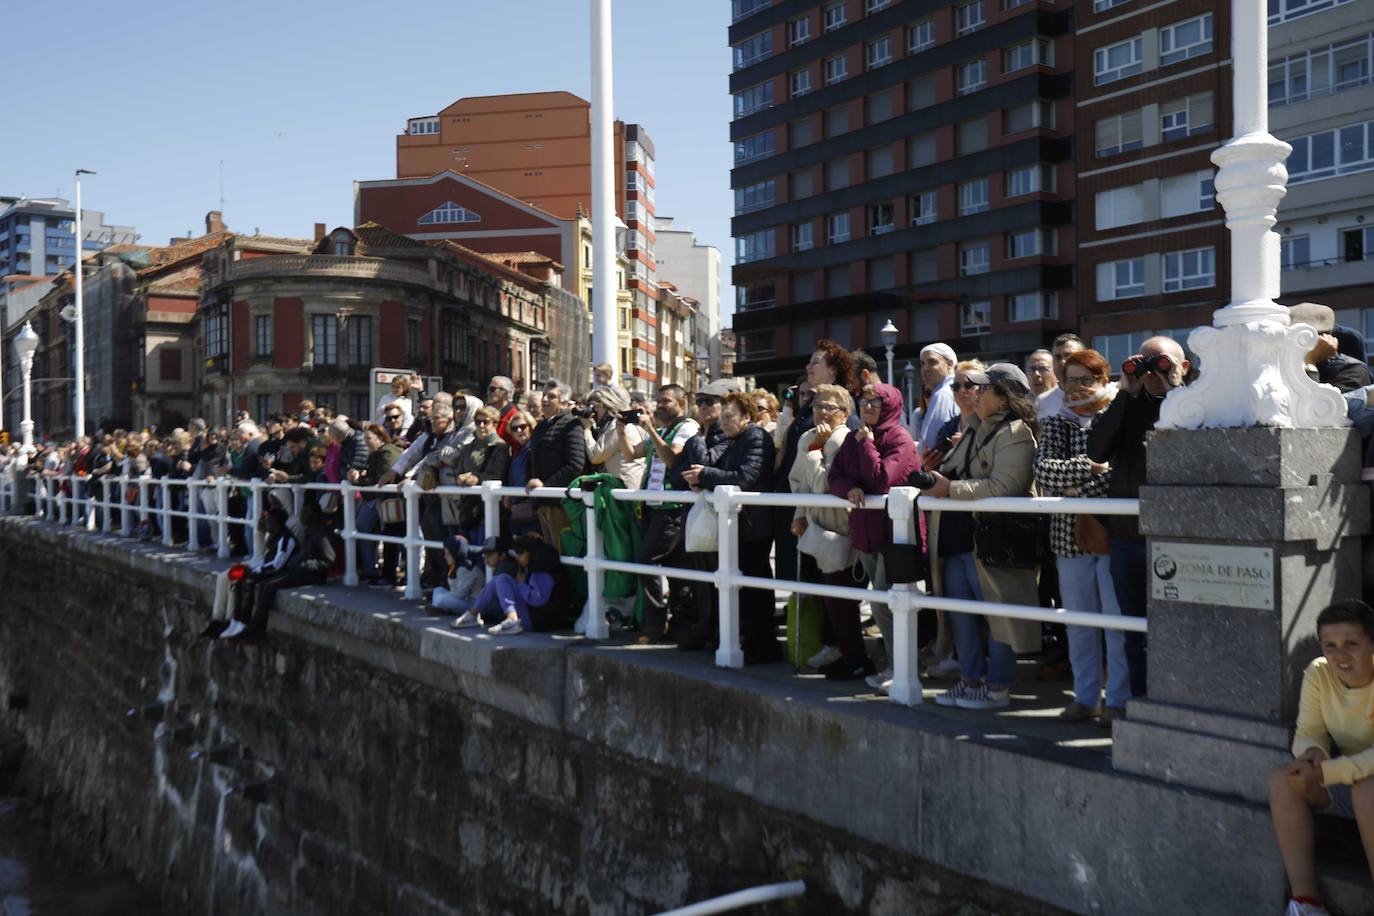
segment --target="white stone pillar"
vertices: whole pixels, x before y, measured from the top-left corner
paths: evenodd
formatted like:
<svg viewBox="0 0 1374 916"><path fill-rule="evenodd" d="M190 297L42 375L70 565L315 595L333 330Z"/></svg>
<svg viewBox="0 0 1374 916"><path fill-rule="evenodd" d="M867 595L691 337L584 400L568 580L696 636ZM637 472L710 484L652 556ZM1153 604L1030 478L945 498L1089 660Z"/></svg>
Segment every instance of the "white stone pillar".
<svg viewBox="0 0 1374 916"><path fill-rule="evenodd" d="M1316 342L1316 331L1308 325L1291 325L1287 308L1273 302L1280 292L1280 241L1275 231L1276 210L1286 191L1287 174L1284 163L1292 148L1268 133L1266 0L1234 0L1232 22L1233 138L1210 157L1219 170L1215 180L1216 198L1224 209L1231 240L1231 303L1214 313L1214 327L1194 330L1188 342L1201 359L1201 375L1193 385L1171 391L1162 406L1158 428L1245 427L1318 427L1347 425L1344 399L1335 388L1314 383L1304 372L1304 357Z"/></svg>
<svg viewBox="0 0 1374 916"><path fill-rule="evenodd" d="M613 145L613 82L611 0L591 0L592 62L591 146L592 162L593 280L593 363L607 363L618 368L617 297L615 223L615 185Z"/></svg>

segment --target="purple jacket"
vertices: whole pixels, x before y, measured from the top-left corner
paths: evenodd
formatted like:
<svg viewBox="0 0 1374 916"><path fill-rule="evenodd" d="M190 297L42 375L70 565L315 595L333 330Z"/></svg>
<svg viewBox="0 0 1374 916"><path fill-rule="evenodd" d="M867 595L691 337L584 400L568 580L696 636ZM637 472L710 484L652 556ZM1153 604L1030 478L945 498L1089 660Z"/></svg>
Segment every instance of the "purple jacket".
<svg viewBox="0 0 1374 916"><path fill-rule="evenodd" d="M886 494L891 487L903 485L918 465L915 443L902 423L902 396L895 387L878 383L875 388L884 403L872 437L861 440L855 435L848 436L836 454L829 475L829 492L843 498L855 486L870 495ZM855 509L851 512L850 527L851 542L856 550L872 553L891 540L891 525L886 513L880 510Z"/></svg>

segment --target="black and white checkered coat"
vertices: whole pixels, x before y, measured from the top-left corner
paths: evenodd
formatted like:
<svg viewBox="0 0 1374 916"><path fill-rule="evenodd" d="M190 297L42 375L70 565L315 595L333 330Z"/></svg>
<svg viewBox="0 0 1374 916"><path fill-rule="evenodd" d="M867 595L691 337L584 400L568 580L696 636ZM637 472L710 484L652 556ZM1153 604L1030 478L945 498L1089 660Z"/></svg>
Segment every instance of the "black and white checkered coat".
<svg viewBox="0 0 1374 916"><path fill-rule="evenodd" d="M1086 449L1090 426L1084 426L1060 416L1049 416L1040 421L1040 436L1034 466L1035 480L1042 496L1064 496L1066 488L1077 488L1077 495L1083 497L1106 497L1109 488L1111 473L1092 475ZM1069 557L1082 556L1083 552L1076 548L1074 535L1075 513L1055 513L1051 515L1050 540L1054 555Z"/></svg>

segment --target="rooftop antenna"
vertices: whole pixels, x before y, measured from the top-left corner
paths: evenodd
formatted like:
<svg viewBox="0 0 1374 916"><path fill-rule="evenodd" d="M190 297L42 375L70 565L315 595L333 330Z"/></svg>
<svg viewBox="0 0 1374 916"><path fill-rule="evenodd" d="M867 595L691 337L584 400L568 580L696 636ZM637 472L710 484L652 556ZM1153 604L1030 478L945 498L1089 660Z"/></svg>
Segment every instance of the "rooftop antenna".
<svg viewBox="0 0 1374 916"><path fill-rule="evenodd" d="M219 210L223 216L225 200L224 193L224 163L221 159L219 162Z"/></svg>

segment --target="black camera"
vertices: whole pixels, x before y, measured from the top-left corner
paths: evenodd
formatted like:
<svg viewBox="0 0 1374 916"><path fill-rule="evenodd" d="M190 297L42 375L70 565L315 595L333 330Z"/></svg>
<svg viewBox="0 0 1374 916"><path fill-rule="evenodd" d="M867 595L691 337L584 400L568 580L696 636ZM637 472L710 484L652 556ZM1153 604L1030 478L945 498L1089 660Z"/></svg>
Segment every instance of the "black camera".
<svg viewBox="0 0 1374 916"><path fill-rule="evenodd" d="M620 421L626 425L639 425L644 411L637 409L630 409L620 412L619 417Z"/></svg>
<svg viewBox="0 0 1374 916"><path fill-rule="evenodd" d="M593 405L588 404L583 406L575 406L569 411L573 416L579 418L593 418L595 410Z"/></svg>
<svg viewBox="0 0 1374 916"><path fill-rule="evenodd" d="M923 490L927 490L935 486L936 480L933 474L924 470L915 470L907 479L907 485Z"/></svg>

